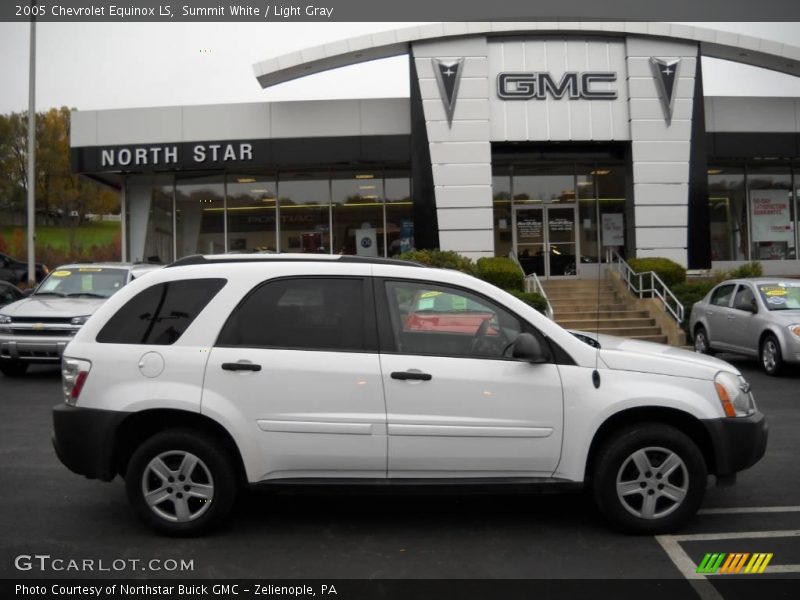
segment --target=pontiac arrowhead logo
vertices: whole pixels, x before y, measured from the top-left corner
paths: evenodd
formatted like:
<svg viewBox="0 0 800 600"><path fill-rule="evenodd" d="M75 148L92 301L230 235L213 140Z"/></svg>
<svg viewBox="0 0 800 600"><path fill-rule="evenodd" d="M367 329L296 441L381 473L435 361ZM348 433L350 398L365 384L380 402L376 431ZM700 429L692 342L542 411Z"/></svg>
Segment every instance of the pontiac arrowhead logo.
<svg viewBox="0 0 800 600"><path fill-rule="evenodd" d="M676 88L677 78L677 72L681 58L666 59L651 57L650 61L658 89L667 125L671 124L673 108L673 102Z"/></svg>
<svg viewBox="0 0 800 600"><path fill-rule="evenodd" d="M432 60L435 74L448 121L448 126L452 128L452 121L455 108L464 58L446 60L433 58Z"/></svg>

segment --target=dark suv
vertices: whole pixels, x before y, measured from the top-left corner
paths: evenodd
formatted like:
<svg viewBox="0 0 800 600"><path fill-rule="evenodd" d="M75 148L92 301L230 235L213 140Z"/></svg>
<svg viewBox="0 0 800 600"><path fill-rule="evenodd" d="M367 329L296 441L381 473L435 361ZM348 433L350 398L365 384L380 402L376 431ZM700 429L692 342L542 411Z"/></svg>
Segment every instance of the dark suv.
<svg viewBox="0 0 800 600"><path fill-rule="evenodd" d="M28 277L28 267L27 262L19 261L7 255L0 253L0 280L7 281L14 284L18 284L23 281L27 281ZM35 263L35 280L40 283L49 272L48 267L41 263Z"/></svg>

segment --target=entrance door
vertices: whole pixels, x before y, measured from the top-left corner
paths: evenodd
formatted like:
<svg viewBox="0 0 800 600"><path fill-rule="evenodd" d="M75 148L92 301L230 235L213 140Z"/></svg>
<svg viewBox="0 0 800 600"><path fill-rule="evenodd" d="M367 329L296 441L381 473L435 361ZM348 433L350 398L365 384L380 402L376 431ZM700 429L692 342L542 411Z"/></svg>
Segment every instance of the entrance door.
<svg viewBox="0 0 800 600"><path fill-rule="evenodd" d="M513 206L513 225L514 247L525 274L535 273L539 276L551 278L577 276L577 259L579 252L576 233L577 215L577 205L545 205L541 206Z"/></svg>

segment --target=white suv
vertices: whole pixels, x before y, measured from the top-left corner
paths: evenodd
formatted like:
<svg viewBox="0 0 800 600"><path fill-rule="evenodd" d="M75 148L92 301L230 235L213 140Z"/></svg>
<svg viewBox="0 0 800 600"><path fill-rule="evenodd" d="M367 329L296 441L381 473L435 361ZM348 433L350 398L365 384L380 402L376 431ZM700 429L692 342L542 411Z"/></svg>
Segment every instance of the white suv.
<svg viewBox="0 0 800 600"><path fill-rule="evenodd" d="M709 472L726 481L759 460L765 451L768 430L745 381L734 367L720 360L661 345L602 336L597 341L571 334L510 294L466 274L384 259L297 255L190 256L123 288L92 316L67 347L63 362L64 403L54 409L54 446L64 464L79 474L108 481L121 474L134 509L153 529L170 534L198 534L224 519L241 484L329 483L401 485L426 483L588 485L602 513L620 529L638 532L669 531L695 513L702 500Z"/></svg>

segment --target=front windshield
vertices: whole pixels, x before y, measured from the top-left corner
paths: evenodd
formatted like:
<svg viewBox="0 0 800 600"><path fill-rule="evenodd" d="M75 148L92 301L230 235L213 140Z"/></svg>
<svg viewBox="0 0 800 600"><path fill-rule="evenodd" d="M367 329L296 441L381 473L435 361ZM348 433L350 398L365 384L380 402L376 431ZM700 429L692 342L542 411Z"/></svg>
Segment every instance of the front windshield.
<svg viewBox="0 0 800 600"><path fill-rule="evenodd" d="M70 268L63 268L53 271L36 290L35 295L53 295L65 297L95 297L108 298L125 285L127 278L128 271L124 269L99 267L74 267Z"/></svg>
<svg viewBox="0 0 800 600"><path fill-rule="evenodd" d="M757 287L763 301L770 311L783 310L800 309L800 281L795 282L760 283Z"/></svg>

